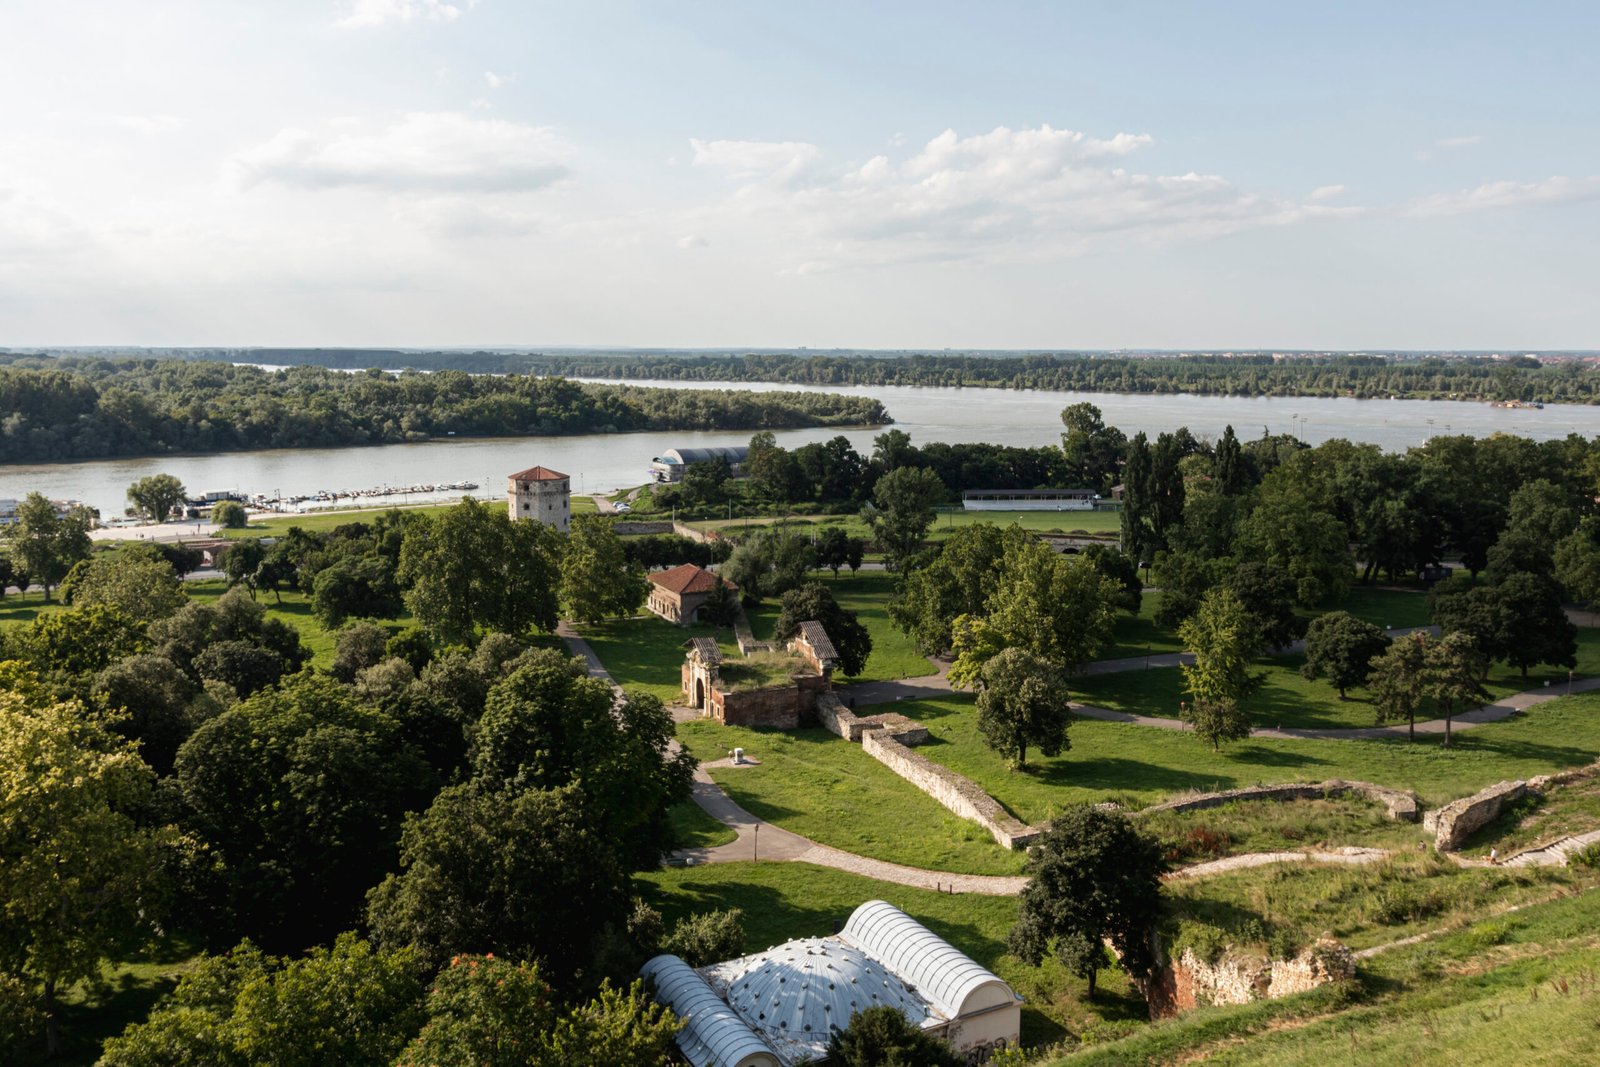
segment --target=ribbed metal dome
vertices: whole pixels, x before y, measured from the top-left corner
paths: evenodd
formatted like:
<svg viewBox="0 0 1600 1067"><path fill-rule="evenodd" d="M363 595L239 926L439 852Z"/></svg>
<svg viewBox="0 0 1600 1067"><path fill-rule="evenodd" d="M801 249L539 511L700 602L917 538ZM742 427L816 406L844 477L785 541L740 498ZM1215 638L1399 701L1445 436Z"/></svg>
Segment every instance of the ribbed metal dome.
<svg viewBox="0 0 1600 1067"><path fill-rule="evenodd" d="M794 940L762 953L739 960L735 969L718 968L714 981L726 982L725 997L745 1021L793 1063L796 1052L817 1056L824 1054L834 1028L845 1029L856 1012L887 1003L901 1011L913 1025L921 1026L928 1018L927 1006L893 973L858 949L834 938Z"/></svg>

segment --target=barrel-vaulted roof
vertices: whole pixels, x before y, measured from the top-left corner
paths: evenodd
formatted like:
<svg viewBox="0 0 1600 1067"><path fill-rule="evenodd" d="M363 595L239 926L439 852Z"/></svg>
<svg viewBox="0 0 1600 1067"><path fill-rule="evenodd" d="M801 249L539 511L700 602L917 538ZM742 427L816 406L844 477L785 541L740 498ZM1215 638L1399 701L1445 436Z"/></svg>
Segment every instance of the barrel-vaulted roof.
<svg viewBox="0 0 1600 1067"><path fill-rule="evenodd" d="M709 985L704 979L677 956L664 953L646 962L640 973L655 984L656 997L686 1021L676 1038L680 1050L694 1067L778 1067L780 1060L772 1050Z"/></svg>
<svg viewBox="0 0 1600 1067"><path fill-rule="evenodd" d="M968 1013L968 1004L976 998L994 1003L1014 1002L1015 994L1002 980L891 904L878 900L864 903L854 911L841 933L841 938L884 964L931 1003L936 1010L950 1019Z"/></svg>

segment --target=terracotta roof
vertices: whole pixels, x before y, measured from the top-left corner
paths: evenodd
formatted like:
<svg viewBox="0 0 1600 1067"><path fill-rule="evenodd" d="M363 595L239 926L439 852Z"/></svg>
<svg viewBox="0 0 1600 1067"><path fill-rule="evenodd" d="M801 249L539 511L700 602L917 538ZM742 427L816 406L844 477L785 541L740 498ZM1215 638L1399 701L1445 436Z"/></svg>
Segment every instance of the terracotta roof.
<svg viewBox="0 0 1600 1067"><path fill-rule="evenodd" d="M709 592L715 585L718 576L698 565L686 563L666 570L649 573L647 577L652 583L677 594L698 593ZM732 588L732 583L726 583Z"/></svg>
<svg viewBox="0 0 1600 1067"><path fill-rule="evenodd" d="M820 660L838 660L838 654L823 626L817 620L800 622L798 636L806 641Z"/></svg>
<svg viewBox="0 0 1600 1067"><path fill-rule="evenodd" d="M533 481L547 481L568 479L569 475L540 466L535 466L526 470L508 475L509 480L524 482Z"/></svg>

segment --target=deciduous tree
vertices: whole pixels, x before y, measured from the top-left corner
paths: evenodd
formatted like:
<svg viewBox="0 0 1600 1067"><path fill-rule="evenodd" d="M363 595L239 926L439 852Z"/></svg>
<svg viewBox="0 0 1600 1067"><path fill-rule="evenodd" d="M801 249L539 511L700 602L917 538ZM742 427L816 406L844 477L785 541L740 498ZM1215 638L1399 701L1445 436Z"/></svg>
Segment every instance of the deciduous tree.
<svg viewBox="0 0 1600 1067"><path fill-rule="evenodd" d="M859 620L856 613L840 606L827 587L817 582L810 582L784 594L774 632L775 640L786 642L798 634L801 622L814 620L822 624L839 656L839 674L846 676L860 675L865 668L873 646L871 634Z"/></svg>
<svg viewBox="0 0 1600 1067"><path fill-rule="evenodd" d="M1306 658L1300 673L1309 680L1325 676L1338 691L1341 700L1346 699L1346 689L1365 684L1373 668L1373 661L1388 649L1390 641L1381 629L1344 611L1334 611L1314 619L1307 630L1305 649Z"/></svg>
<svg viewBox="0 0 1600 1067"><path fill-rule="evenodd" d="M976 700L979 730L989 748L1007 760L1014 769L1025 769L1028 745L1036 746L1045 756L1054 757L1071 746L1067 735L1070 718L1064 673L1052 663L1022 648L1012 647L999 652L985 663L980 672L981 687Z"/></svg>
<svg viewBox="0 0 1600 1067"><path fill-rule="evenodd" d="M643 604L648 594L648 585L642 567L629 562L611 522L597 515L579 515L573 517L568 538L560 562L562 600L573 617L587 623L596 623L607 617L631 615Z"/></svg>
<svg viewBox="0 0 1600 1067"><path fill-rule="evenodd" d="M1196 613L1179 628L1179 638L1195 658L1195 663L1181 665L1187 691L1192 699L1187 712L1198 734L1218 750L1222 741L1237 739L1240 706L1264 681L1265 673L1252 673L1249 666L1260 649L1260 636L1243 604L1231 590L1215 589L1203 598Z"/></svg>
<svg viewBox="0 0 1600 1067"><path fill-rule="evenodd" d="M40 493L31 492L19 506L17 521L11 529L12 545L11 552L16 569L44 587L45 600L49 601L52 588L61 581L76 563L89 557L92 547L89 535L92 517L84 508L75 508L64 516L57 516L55 505Z"/></svg>
<svg viewBox="0 0 1600 1067"><path fill-rule="evenodd" d="M900 570L920 549L935 519L935 506L944 499L946 488L936 473L924 468L902 467L888 473L878 480L874 489L875 512L872 521L874 535L885 550L886 560L891 569Z"/></svg>
<svg viewBox="0 0 1600 1067"><path fill-rule="evenodd" d="M181 509L187 498L187 491L181 482L173 475L163 473L142 478L131 484L127 490L127 498L142 516L154 523L163 523L175 511Z"/></svg>
<svg viewBox="0 0 1600 1067"><path fill-rule="evenodd" d="M1022 894L1018 920L1007 941L1011 952L1034 966L1051 953L1070 971L1087 979L1090 998L1094 996L1097 973L1106 962L1105 942L1110 940L1123 966L1136 980L1148 977L1155 962L1150 935L1161 914L1161 875L1166 867L1159 844L1120 814L1077 804L1061 813L1031 849L1027 868L1030 878Z"/></svg>

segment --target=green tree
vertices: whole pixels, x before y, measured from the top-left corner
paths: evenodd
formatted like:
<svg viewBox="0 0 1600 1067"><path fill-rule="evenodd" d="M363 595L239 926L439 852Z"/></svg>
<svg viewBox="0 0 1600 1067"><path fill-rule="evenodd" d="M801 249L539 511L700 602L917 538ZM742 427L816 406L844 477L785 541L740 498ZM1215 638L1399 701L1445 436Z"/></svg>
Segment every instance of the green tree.
<svg viewBox="0 0 1600 1067"><path fill-rule="evenodd" d="M1306 622L1294 612L1293 601L1296 586L1285 572L1271 563L1248 561L1238 564L1227 578L1226 585L1238 598L1251 618L1265 648L1285 649L1306 632Z"/></svg>
<svg viewBox="0 0 1600 1067"><path fill-rule="evenodd" d="M1341 700L1346 699L1346 689L1365 684L1373 669L1374 661L1389 648L1390 641L1380 628L1343 611L1334 611L1319 617L1311 622L1306 634L1304 663L1300 672L1307 680L1325 676L1338 691Z"/></svg>
<svg viewBox="0 0 1600 1067"><path fill-rule="evenodd" d="M399 874L391 874L369 895L368 918L377 940L385 946L415 945L430 966L441 966L459 952L488 952L537 962L558 990L570 990L599 978L593 973L607 940L625 928L629 906L625 875L615 846L589 818L579 788L512 791L470 782L444 788L424 812L408 817L402 839Z"/></svg>
<svg viewBox="0 0 1600 1067"><path fill-rule="evenodd" d="M802 621L817 621L824 627L838 654L839 673L845 676L858 676L864 671L873 646L871 634L859 620L856 613L840 606L827 587L817 582L811 582L783 594L780 612L774 627L774 638L784 643L798 634Z"/></svg>
<svg viewBox="0 0 1600 1067"><path fill-rule="evenodd" d="M670 716L657 698L631 691L618 703L609 684L589 677L581 661L546 649L531 651L516 660L514 670L491 688L473 738L471 761L476 779L492 789L552 789L574 784L584 792L587 816L629 867L652 868L673 845L667 810L690 795L694 761L687 753L672 754L673 727Z"/></svg>
<svg viewBox="0 0 1600 1067"><path fill-rule="evenodd" d="M132 549L116 555L83 561L76 566L61 590L62 598L80 608L98 604L115 608L132 619L144 624L174 614L188 601L182 582L170 564L156 552Z"/></svg>
<svg viewBox="0 0 1600 1067"><path fill-rule="evenodd" d="M597 623L607 617L632 615L645 601L649 588L642 567L628 562L621 541L610 521L597 515L578 515L573 517L568 539L560 560L561 598L572 616L585 623Z"/></svg>
<svg viewBox="0 0 1600 1067"><path fill-rule="evenodd" d="M1444 747L1451 747L1453 718L1458 711L1463 711L1489 698L1481 680L1486 671L1481 654L1465 634L1450 634L1427 646L1424 670L1425 690L1442 712L1445 722Z"/></svg>
<svg viewBox="0 0 1600 1067"><path fill-rule="evenodd" d="M745 537L734 550L719 573L738 587L747 603L756 603L763 599L780 595L803 583L815 563L814 550L808 538L779 527L760 531Z"/></svg>
<svg viewBox="0 0 1600 1067"><path fill-rule="evenodd" d="M1066 431L1062 437L1062 449L1069 468L1078 484L1092 488L1097 492L1105 492L1120 468L1127 443L1123 433L1115 427L1106 427L1100 409L1092 403L1081 402L1069 406L1060 413Z"/></svg>
<svg viewBox="0 0 1600 1067"><path fill-rule="evenodd" d="M256 588L256 574L267 556L267 549L260 538L242 538L233 542L221 551L218 566L225 576L229 587L241 586L247 589L254 600Z"/></svg>
<svg viewBox="0 0 1600 1067"><path fill-rule="evenodd" d="M242 529L247 527L249 522L248 514L242 505L235 501L229 500L224 500L213 505L210 514L211 521L218 526L227 529Z"/></svg>
<svg viewBox="0 0 1600 1067"><path fill-rule="evenodd" d="M1018 919L1008 938L1008 949L1030 965L1038 965L1046 955L1054 955L1069 971L1087 979L1090 999L1094 996L1097 973L1106 961L1105 943L1110 940L1127 972L1139 981L1149 977L1155 962L1150 936L1162 913L1160 877L1166 867L1158 841L1137 829L1125 815L1076 804L1062 812L1030 850L1027 870L1030 878L1022 893Z"/></svg>
<svg viewBox="0 0 1600 1067"><path fill-rule="evenodd" d="M1405 721L1408 725L1408 740L1414 741L1416 714L1427 695L1429 652L1432 642L1425 631L1416 631L1392 642L1388 649L1373 660L1367 683L1372 693L1378 724Z"/></svg>
<svg viewBox="0 0 1600 1067"><path fill-rule="evenodd" d="M981 686L976 700L979 730L989 748L1006 759L1015 770L1025 769L1027 748L1031 744L1051 758L1070 748L1068 698L1064 674L1054 664L1018 647L1006 648L985 663L980 672Z"/></svg>
<svg viewBox="0 0 1600 1067"><path fill-rule="evenodd" d="M1577 667L1577 630L1563 608L1561 586L1547 575L1522 572L1503 576L1496 586L1504 617L1514 621L1514 632L1506 634L1502 644L1508 662L1519 669L1523 678L1527 678L1530 667L1542 663L1571 669Z"/></svg>
<svg viewBox="0 0 1600 1067"><path fill-rule="evenodd" d="M328 678L302 675L281 690L260 692L199 727L179 751L175 763L176 792L186 811L185 825L198 832L224 864L227 874L218 908L233 916L229 929L293 950L353 925L366 890L392 869L404 814L424 806L438 783L423 756L395 719L359 701L351 691Z"/></svg>
<svg viewBox="0 0 1600 1067"><path fill-rule="evenodd" d="M93 518L85 509L75 508L65 516L57 516L55 505L40 493L31 492L19 506L17 521L11 528L12 547L11 553L16 569L44 587L44 600L49 601L51 589L63 579L76 563L89 557L92 547L89 532Z"/></svg>
<svg viewBox="0 0 1600 1067"><path fill-rule="evenodd" d="M1152 460L1151 450L1146 435L1142 432L1135 435L1129 443L1123 474L1123 506L1121 514L1121 549L1142 565L1148 566L1155 556L1157 548L1153 530L1151 487L1150 483Z"/></svg>
<svg viewBox="0 0 1600 1067"><path fill-rule="evenodd" d="M120 660L101 671L94 678L92 689L96 705L115 716L113 722L116 732L138 744L141 757L159 774L170 774L178 749L198 724L199 711L195 701L197 687L175 664L163 657L147 654L136 654Z"/></svg>
<svg viewBox="0 0 1600 1067"><path fill-rule="evenodd" d="M1332 514L1316 510L1302 497L1282 493L1265 498L1240 525L1238 551L1239 557L1273 564L1285 572L1294 583L1296 602L1303 606L1314 606L1342 595L1349 587L1352 576L1352 561L1349 550L1349 535L1345 525Z"/></svg>
<svg viewBox="0 0 1600 1067"><path fill-rule="evenodd" d="M437 516L412 522L406 529L399 557L398 579L405 590L405 604L424 627L446 641L469 639L480 628L514 634L524 633L534 626L553 631L558 615L560 538L551 528L541 523L510 521L503 507L493 508L467 497L460 504Z"/></svg>
<svg viewBox="0 0 1600 1067"><path fill-rule="evenodd" d="M187 490L175 476L163 473L142 478L131 484L127 490L127 498L142 516L154 523L164 523L172 513L181 509L187 499Z"/></svg>
<svg viewBox="0 0 1600 1067"><path fill-rule="evenodd" d="M1023 647L1070 671L1095 658L1109 643L1116 624L1116 608L1121 590L1089 562L1061 554L1017 528L1006 532L1007 545L985 605L988 621L1004 637L1006 644Z"/></svg>
<svg viewBox="0 0 1600 1067"><path fill-rule="evenodd" d="M935 506L944 499L946 488L936 473L925 468L901 467L879 478L874 489L875 512L872 517L873 534L885 550L886 560L892 570L902 570L911 557L919 551L935 519Z"/></svg>
<svg viewBox="0 0 1600 1067"><path fill-rule="evenodd" d="M646 992L643 982L636 980L625 989L617 989L604 981L595 997L558 1019L547 1045L549 1067L566 1067L573 1064L626 1067L668 1067L678 1061L673 1039L682 1025L669 1009L656 1003Z"/></svg>
<svg viewBox="0 0 1600 1067"><path fill-rule="evenodd" d="M1139 577L1137 562L1129 555L1116 548L1105 545L1095 544L1085 548L1081 554L1083 559L1099 573L1118 586L1116 606L1137 616L1142 608L1142 596L1143 584Z"/></svg>
<svg viewBox="0 0 1600 1067"><path fill-rule="evenodd" d="M943 1040L912 1024L898 1008L885 1004L862 1009L853 1015L844 1029L835 1029L829 1041L827 1062L840 1067L960 1067L967 1062Z"/></svg>
<svg viewBox="0 0 1600 1067"><path fill-rule="evenodd" d="M334 658L328 672L346 684L353 683L360 672L377 664L387 657L388 631L378 624L364 620L346 624L335 634Z"/></svg>
<svg viewBox="0 0 1600 1067"><path fill-rule="evenodd" d="M737 908L694 913L679 919L661 946L661 950L678 956L692 967L697 968L739 957L744 953L745 937L742 911Z"/></svg>
<svg viewBox="0 0 1600 1067"><path fill-rule="evenodd" d="M924 655L942 655L952 648L954 620L963 615L981 615L990 593L996 570L1007 546L1001 528L991 523L977 523L954 531L927 565L901 577L896 597L889 603L888 612L893 622L915 642L918 651Z"/></svg>
<svg viewBox="0 0 1600 1067"><path fill-rule="evenodd" d="M423 981L411 953L380 953L351 933L340 934L331 947L313 947L305 958L290 960L267 957L246 940L225 956L202 957L182 979L171 998L105 1046L101 1067L247 1067L263 1063L281 1067L318 1067L335 1063L352 1067L388 1067L424 1022Z"/></svg>
<svg viewBox="0 0 1600 1067"><path fill-rule="evenodd" d="M1213 478L1217 491L1227 497L1237 496L1249 488L1249 473L1243 451L1231 424L1226 426L1224 432L1217 445L1213 459Z"/></svg>
<svg viewBox="0 0 1600 1067"><path fill-rule="evenodd" d="M0 919L0 972L38 989L46 1024L46 1048L52 1057L60 1052L59 995L76 982L99 979L103 959L151 934L166 902L162 857L177 842L174 830L150 828L140 816L149 809L153 776L130 743L116 736L101 720L73 702L31 706L18 692L0 692Z"/></svg>
<svg viewBox="0 0 1600 1067"><path fill-rule="evenodd" d="M1249 668L1262 643L1254 621L1236 594L1227 589L1216 589L1204 596L1196 613L1179 628L1178 635L1185 648L1192 652L1196 662L1180 666L1192 701L1186 715L1198 734L1217 751L1223 741L1237 739L1240 734L1241 704L1262 685L1265 673L1252 673ZM1243 723L1243 735L1248 736L1248 721Z"/></svg>
<svg viewBox="0 0 1600 1067"><path fill-rule="evenodd" d="M394 618L402 614L405 604L391 566L377 554L346 555L319 571L312 580L312 603L315 614L325 626L334 627L351 618ZM270 555L256 570L257 580L269 570Z"/></svg>

